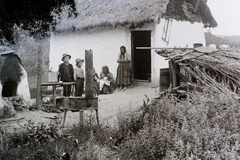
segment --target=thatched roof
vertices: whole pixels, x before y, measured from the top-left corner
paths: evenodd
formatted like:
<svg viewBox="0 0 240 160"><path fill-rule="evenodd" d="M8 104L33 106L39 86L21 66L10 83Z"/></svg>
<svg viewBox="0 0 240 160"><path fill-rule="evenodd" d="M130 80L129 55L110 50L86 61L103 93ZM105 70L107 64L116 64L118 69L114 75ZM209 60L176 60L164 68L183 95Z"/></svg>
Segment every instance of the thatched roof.
<svg viewBox="0 0 240 160"><path fill-rule="evenodd" d="M217 22L216 21L212 15L210 9L207 4L207 0L199 0L199 3L198 5L197 2L198 0L184 0L186 1L180 0L169 0L169 2L167 6L167 9L163 16L166 18L170 18L182 21L189 21L193 23L196 22L200 22L204 23L204 26L207 27L215 27L217 26Z"/></svg>
<svg viewBox="0 0 240 160"><path fill-rule="evenodd" d="M82 0L78 1L78 0L76 2L77 17L73 17L69 18L65 11L60 18L62 19L57 22L56 29L61 31L64 30L81 30L98 27L104 27L111 26L109 27L129 25L133 28L141 26L146 23L154 22L159 23L161 18L163 18L163 15L166 11L167 5L169 2L169 0ZM209 11L203 14L206 14L214 19ZM207 7L206 4L202 9ZM211 25L214 26L216 25Z"/></svg>

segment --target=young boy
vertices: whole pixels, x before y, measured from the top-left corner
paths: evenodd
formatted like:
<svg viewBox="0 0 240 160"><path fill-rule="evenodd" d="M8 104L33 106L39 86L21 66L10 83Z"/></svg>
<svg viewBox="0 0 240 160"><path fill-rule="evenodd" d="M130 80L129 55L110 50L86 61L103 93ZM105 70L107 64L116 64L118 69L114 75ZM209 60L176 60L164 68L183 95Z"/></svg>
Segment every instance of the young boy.
<svg viewBox="0 0 240 160"><path fill-rule="evenodd" d="M75 89L75 96L82 96L84 87L84 83L85 79L84 76L84 72L82 68L81 68L84 61L83 59L77 58L76 61L76 68L74 70L74 81L76 82Z"/></svg>
<svg viewBox="0 0 240 160"><path fill-rule="evenodd" d="M73 72L74 72L72 64L69 63L70 58L71 60L71 55L70 55L66 53L65 52L62 56L62 61L64 62L59 65L58 76L58 80L65 82L73 82ZM71 92L71 85L64 85L63 88L63 96L69 97Z"/></svg>

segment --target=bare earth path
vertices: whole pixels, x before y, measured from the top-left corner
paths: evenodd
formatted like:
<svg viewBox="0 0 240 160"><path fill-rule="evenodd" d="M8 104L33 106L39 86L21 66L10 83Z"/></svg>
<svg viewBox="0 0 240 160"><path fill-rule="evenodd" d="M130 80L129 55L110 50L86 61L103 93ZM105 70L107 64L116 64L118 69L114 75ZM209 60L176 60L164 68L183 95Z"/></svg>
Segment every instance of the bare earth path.
<svg viewBox="0 0 240 160"><path fill-rule="evenodd" d="M99 104L98 102L99 110L99 115L100 123L106 125L113 125L116 120L116 115L119 111L124 112L126 112L132 110L141 106L146 98L145 95L150 98L154 97L156 93L154 88L153 90L151 87L151 83L143 82L136 82L130 86L127 90L123 91L121 91L115 90L113 94L105 95L100 95L99 98ZM27 120L30 120L34 122L34 123L43 122L48 123L51 121L45 117L63 116L63 113L58 114L56 113L48 113L41 111L30 111L26 112L22 112L18 113L17 118L23 116L26 120L20 120L20 124L26 123L26 121ZM74 112L68 111L66 120L65 125L66 127L79 122L79 112ZM95 117L95 111L91 113L91 111L85 111L84 113L85 117L84 121L88 120L89 115L91 115ZM9 125L13 126L17 125L15 120L15 122L10 122L5 124L1 123L0 122L0 126L3 125Z"/></svg>

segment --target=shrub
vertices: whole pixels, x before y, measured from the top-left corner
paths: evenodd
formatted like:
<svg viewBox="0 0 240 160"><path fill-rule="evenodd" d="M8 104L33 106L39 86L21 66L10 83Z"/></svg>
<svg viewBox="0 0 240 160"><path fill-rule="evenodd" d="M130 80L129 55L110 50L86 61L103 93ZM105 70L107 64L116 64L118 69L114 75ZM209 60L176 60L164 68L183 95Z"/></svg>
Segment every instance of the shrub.
<svg viewBox="0 0 240 160"><path fill-rule="evenodd" d="M186 100L182 101L170 95L158 100L153 101L152 104L148 104L144 103L143 107L139 110L125 117L120 117L119 121L118 130L113 135L113 145L117 147L116 151L122 159L188 159L235 159L240 158L239 142L240 138L239 130L240 122L239 118L240 114L239 107L239 102L232 99L227 96L229 95L210 92L211 91L203 93L189 93Z"/></svg>
<svg viewBox="0 0 240 160"><path fill-rule="evenodd" d="M59 121L53 121L48 124L41 123L35 124L30 121L26 125L16 128L8 127L0 128L0 158L11 160L18 160L30 159L34 160L47 159L54 159L58 160L64 152L68 153L72 160L84 159L85 160L92 160L105 159L102 153L104 149L104 144L106 144L108 135L108 131L100 125L85 125L81 126L77 125L74 125L68 129L62 129L58 127Z"/></svg>

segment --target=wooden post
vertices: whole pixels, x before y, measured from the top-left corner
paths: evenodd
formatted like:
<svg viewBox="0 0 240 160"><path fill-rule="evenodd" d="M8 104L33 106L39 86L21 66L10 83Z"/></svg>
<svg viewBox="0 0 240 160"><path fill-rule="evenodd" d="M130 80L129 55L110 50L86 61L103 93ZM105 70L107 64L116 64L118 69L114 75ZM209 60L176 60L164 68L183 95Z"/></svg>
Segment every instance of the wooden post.
<svg viewBox="0 0 240 160"><path fill-rule="evenodd" d="M71 98L68 97L64 99L64 110L65 108L63 125L64 127L64 124L66 116L66 110L69 109L73 108L79 110L79 116L80 120L79 121L81 127L83 124L83 114L84 110L90 110L95 109L96 113L97 122L99 125L98 110L98 98L96 97L94 97L93 78L93 73L92 75L93 67L93 54L92 50L85 50L85 85L85 97L80 97L82 98L77 97ZM67 101L71 101L71 103L70 103Z"/></svg>
<svg viewBox="0 0 240 160"><path fill-rule="evenodd" d="M172 86L173 88L178 86L177 83L177 77L175 65L173 60L170 60L169 65L171 67L169 67L171 71L170 72L172 76L169 77L172 77Z"/></svg>
<svg viewBox="0 0 240 160"><path fill-rule="evenodd" d="M86 82L85 91L85 97L88 98L93 98L94 96L93 80L92 69L93 71L93 54L92 50L85 50L85 73L86 77L85 82Z"/></svg>
<svg viewBox="0 0 240 160"><path fill-rule="evenodd" d="M38 62L37 77L37 89L36 104L36 109L39 110L41 106L41 93L42 95L41 90L42 74L42 50L40 45L38 45Z"/></svg>
<svg viewBox="0 0 240 160"><path fill-rule="evenodd" d="M53 93L53 97L54 109L56 106L56 85L53 85L52 87Z"/></svg>
<svg viewBox="0 0 240 160"><path fill-rule="evenodd" d="M79 114L80 120L79 118L80 121L79 122L81 127L83 124L83 111L81 110L80 109Z"/></svg>
<svg viewBox="0 0 240 160"><path fill-rule="evenodd" d="M170 84L172 84L168 87L172 88L173 81L172 70L172 66L171 61L168 61L169 67L169 74Z"/></svg>

